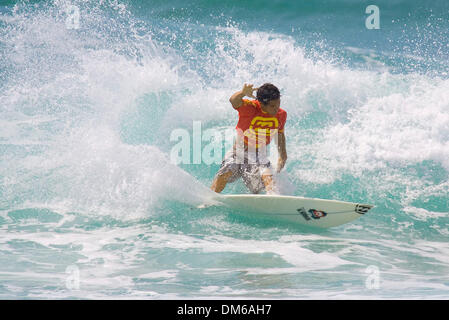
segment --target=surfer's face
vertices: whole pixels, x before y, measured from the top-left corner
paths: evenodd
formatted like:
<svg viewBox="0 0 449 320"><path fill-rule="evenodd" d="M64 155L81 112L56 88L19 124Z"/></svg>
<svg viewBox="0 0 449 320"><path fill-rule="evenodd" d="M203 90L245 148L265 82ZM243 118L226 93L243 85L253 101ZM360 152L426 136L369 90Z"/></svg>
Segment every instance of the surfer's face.
<svg viewBox="0 0 449 320"><path fill-rule="evenodd" d="M280 98L277 99L273 100L272 100L265 104L263 103L261 104L262 110L272 115L278 114L277 113L280 107Z"/></svg>

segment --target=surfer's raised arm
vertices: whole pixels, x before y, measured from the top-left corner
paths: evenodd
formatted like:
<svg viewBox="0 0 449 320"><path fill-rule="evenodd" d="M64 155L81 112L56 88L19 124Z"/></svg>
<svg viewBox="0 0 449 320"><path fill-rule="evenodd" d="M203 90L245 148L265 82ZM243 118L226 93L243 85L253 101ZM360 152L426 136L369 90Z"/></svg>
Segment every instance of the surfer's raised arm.
<svg viewBox="0 0 449 320"><path fill-rule="evenodd" d="M256 99L256 98L253 94L254 91L258 90L258 88L253 88L253 84L247 84L245 83L242 90L238 91L231 96L229 100L232 105L234 109L238 109L243 103L243 97L247 96Z"/></svg>

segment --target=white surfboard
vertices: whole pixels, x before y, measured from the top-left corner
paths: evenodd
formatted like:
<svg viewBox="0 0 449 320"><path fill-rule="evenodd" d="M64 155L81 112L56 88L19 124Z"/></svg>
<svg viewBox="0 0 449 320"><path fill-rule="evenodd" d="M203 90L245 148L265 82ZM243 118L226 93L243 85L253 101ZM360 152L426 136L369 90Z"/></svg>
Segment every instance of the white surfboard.
<svg viewBox="0 0 449 320"><path fill-rule="evenodd" d="M235 210L241 214L253 216L253 217L262 216L272 219L285 221L296 224L325 228L333 227L341 225L357 219L367 213L373 206L368 204L364 204L330 200L292 196L256 194L240 194L238 195L221 195L218 199L223 205Z"/></svg>

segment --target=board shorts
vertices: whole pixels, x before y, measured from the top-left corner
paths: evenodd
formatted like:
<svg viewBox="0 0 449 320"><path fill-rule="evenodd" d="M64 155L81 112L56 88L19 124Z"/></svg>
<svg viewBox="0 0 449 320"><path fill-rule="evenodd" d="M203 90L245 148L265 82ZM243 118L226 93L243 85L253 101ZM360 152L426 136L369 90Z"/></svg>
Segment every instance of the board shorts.
<svg viewBox="0 0 449 320"><path fill-rule="evenodd" d="M215 177L222 175L230 171L232 174L228 179L228 183L236 181L236 180L241 177L244 183L251 193L256 194L265 189L265 186L262 180L262 175L266 169L270 169L272 164L265 158L264 160L256 158L249 162L247 153L244 154L243 158L238 158L234 150L229 150L226 154L223 160L220 168Z"/></svg>

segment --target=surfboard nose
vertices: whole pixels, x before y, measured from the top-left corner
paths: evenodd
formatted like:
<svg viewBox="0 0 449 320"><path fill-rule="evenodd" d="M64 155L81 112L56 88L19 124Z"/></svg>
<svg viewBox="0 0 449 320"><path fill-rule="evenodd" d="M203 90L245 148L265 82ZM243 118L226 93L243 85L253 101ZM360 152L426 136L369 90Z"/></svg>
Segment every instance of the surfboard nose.
<svg viewBox="0 0 449 320"><path fill-rule="evenodd" d="M368 204L357 204L355 210L356 213L363 214L367 213L367 212L375 206Z"/></svg>

